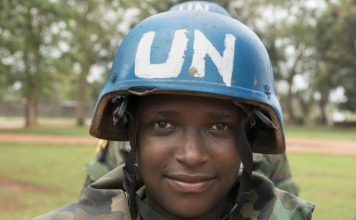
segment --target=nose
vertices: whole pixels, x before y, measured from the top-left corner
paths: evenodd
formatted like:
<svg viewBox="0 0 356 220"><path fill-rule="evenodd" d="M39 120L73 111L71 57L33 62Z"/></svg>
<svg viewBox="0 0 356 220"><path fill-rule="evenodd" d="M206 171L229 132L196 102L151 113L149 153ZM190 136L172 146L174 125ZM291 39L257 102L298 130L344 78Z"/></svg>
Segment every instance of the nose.
<svg viewBox="0 0 356 220"><path fill-rule="evenodd" d="M175 152L175 159L188 167L193 168L203 164L208 160L208 150L204 140L203 134L202 133L198 131L193 129L189 129L188 131L184 131L182 136L179 140L180 144L178 144L176 149Z"/></svg>

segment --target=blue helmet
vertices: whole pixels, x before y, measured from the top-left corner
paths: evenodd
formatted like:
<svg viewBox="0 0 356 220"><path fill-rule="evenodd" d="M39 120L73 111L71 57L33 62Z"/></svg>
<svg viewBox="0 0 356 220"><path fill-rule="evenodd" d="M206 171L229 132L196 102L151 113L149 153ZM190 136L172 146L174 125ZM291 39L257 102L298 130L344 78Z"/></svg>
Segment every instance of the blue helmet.
<svg viewBox="0 0 356 220"><path fill-rule="evenodd" d="M128 131L126 127L116 128L112 122L112 114L115 104L111 101L116 97L121 96L168 93L180 93L229 98L237 105L242 106L246 109L259 109L262 114L260 120L266 119L273 123L273 132L257 120L256 131L251 139L253 152L266 153L282 153L285 149L285 138L281 107L275 94L273 73L271 63L267 52L263 44L256 34L245 25L223 13L218 13L207 10L172 10L180 5L169 11L152 16L144 20L135 26L124 39L115 56L108 80L101 91L96 106L90 130L93 136L103 139L126 141L128 137Z"/></svg>

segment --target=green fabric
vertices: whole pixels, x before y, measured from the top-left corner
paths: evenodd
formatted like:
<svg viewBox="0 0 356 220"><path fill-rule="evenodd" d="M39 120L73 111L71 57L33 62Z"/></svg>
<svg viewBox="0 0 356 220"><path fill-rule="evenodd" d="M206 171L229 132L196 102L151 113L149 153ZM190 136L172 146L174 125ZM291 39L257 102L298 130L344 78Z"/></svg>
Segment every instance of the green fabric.
<svg viewBox="0 0 356 220"><path fill-rule="evenodd" d="M276 190L278 197L278 198L275 204L271 217L271 219L276 220L290 219L292 220L309 219L307 220L312 219L312 213L314 209L315 206L308 202L300 198L295 197L290 194L286 193L285 191L277 190Z"/></svg>
<svg viewBox="0 0 356 220"><path fill-rule="evenodd" d="M99 162L96 160L92 160L85 166L85 170L88 175L89 179L93 181L93 182L97 180L101 177L105 175L106 173L110 171L110 170L107 165L103 164L104 163Z"/></svg>
<svg viewBox="0 0 356 220"><path fill-rule="evenodd" d="M287 191L293 194L298 195L300 191L299 187L292 177L291 172L286 154L275 155L269 154L253 154L254 167L254 171L255 171L264 175L272 181L277 188Z"/></svg>
<svg viewBox="0 0 356 220"><path fill-rule="evenodd" d="M128 146L128 142L108 141L99 141L97 148L96 158L92 160L86 164L84 169L87 174L87 179L83 187L85 187L94 182L111 170L124 163L124 158L122 152L126 150Z"/></svg>

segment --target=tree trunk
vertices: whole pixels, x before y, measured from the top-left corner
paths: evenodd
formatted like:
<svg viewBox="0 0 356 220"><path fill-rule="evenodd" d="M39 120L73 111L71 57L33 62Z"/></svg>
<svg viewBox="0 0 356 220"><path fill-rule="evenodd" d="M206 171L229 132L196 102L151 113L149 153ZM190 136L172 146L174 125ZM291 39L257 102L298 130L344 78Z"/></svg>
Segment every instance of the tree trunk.
<svg viewBox="0 0 356 220"><path fill-rule="evenodd" d="M287 79L286 79L289 85L288 91L287 102L288 117L287 120L289 123L293 124L297 123L297 119L295 115L295 112L293 106L293 99L295 98L292 90L293 86L293 82L295 77L297 74L297 66L302 59L303 57L303 52L304 50L299 48L299 45L298 47L297 46L298 50L299 51L297 56L292 67L290 69Z"/></svg>
<svg viewBox="0 0 356 220"><path fill-rule="evenodd" d="M293 102L293 96L292 89L293 77L289 77L292 78L288 80L289 85L287 99L286 101L287 105L288 116L287 121L288 123L295 124L296 122L296 118L294 113Z"/></svg>
<svg viewBox="0 0 356 220"><path fill-rule="evenodd" d="M27 100L25 114L25 127L28 128L33 128L38 126L37 117L37 102L36 98L30 96L26 98L28 99Z"/></svg>
<svg viewBox="0 0 356 220"><path fill-rule="evenodd" d="M327 119L326 108L328 97L326 97L322 95L322 96L319 102L320 113L321 113L319 118L320 124L325 125L327 125L328 121Z"/></svg>
<svg viewBox="0 0 356 220"><path fill-rule="evenodd" d="M36 83L36 78L34 73L38 73L40 69L39 66L39 49L40 47L38 39L35 36L34 31L32 28L32 24L33 18L30 12L31 11L27 11L27 19L26 26L27 30L26 41L26 45L24 51L24 58L25 70L24 74L25 76L24 89L24 93L26 98L25 117L25 128L33 128L38 126L37 115L37 101L38 95ZM35 51L35 54L32 52Z"/></svg>
<svg viewBox="0 0 356 220"><path fill-rule="evenodd" d="M299 105L301 108L302 112L302 116L300 121L302 124L303 125L310 125L314 122L310 119L310 109L312 105L311 101L306 101L308 100L303 99L303 95L302 93L298 93L297 95L296 93L296 97L298 97L298 101Z"/></svg>
<svg viewBox="0 0 356 220"><path fill-rule="evenodd" d="M85 110L86 104L86 92L88 83L86 78L89 71L90 67L85 67L80 75L79 80L77 99L76 114L76 125L79 126L84 126L85 124L85 116L86 108Z"/></svg>

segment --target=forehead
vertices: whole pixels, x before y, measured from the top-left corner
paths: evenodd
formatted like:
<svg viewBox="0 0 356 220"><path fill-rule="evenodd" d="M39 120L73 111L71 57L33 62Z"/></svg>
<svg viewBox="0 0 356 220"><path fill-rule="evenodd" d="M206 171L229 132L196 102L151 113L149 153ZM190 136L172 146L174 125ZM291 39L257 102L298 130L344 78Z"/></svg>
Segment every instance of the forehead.
<svg viewBox="0 0 356 220"><path fill-rule="evenodd" d="M172 112L170 113L178 112L176 113L185 112L192 112L202 114L218 114L239 115L241 114L240 110L229 100L222 99L216 98L199 96L189 95L178 95L161 94L157 95L149 95L144 97L140 97L138 101L138 113L146 115L154 114L156 112Z"/></svg>

